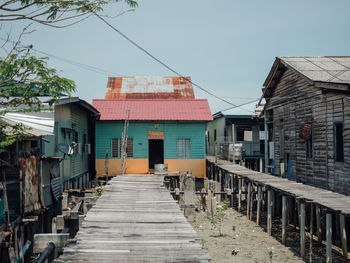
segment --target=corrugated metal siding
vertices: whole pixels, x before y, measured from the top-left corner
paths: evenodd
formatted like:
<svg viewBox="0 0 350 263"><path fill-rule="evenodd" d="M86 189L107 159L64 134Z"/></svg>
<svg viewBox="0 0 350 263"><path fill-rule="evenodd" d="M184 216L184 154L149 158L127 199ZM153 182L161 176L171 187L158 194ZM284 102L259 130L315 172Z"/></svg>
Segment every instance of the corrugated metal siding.
<svg viewBox="0 0 350 263"><path fill-rule="evenodd" d="M205 122L193 123L170 122L168 123L158 123L158 128L155 130L155 122L130 122L128 136L134 140L134 158L148 158L148 141L147 137L149 131L159 131L164 132L165 139L164 140L164 158L169 159L177 159L177 138L191 138L191 159L198 159L205 158ZM105 159L106 150L107 146L109 150L109 155L111 159L112 138L120 138L124 127L124 122L105 122L101 121L96 123L96 159Z"/></svg>

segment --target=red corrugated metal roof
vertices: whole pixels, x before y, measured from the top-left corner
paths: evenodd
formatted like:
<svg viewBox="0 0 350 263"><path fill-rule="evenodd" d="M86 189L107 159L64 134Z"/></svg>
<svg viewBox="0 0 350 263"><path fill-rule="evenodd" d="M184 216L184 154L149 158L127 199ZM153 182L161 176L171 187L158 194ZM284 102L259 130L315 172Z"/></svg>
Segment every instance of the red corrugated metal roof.
<svg viewBox="0 0 350 263"><path fill-rule="evenodd" d="M195 99L192 83L187 80L191 80L190 77L176 77L142 76L134 76L132 77L109 77L107 85L107 91L105 95L105 99Z"/></svg>
<svg viewBox="0 0 350 263"><path fill-rule="evenodd" d="M156 120L159 121L212 121L212 116L207 99L177 100L159 100L155 99L149 100L118 100L94 99L92 103L93 106L100 111L101 115L100 120L125 120L126 105L130 111L130 120L139 121L143 120L148 121Z"/></svg>

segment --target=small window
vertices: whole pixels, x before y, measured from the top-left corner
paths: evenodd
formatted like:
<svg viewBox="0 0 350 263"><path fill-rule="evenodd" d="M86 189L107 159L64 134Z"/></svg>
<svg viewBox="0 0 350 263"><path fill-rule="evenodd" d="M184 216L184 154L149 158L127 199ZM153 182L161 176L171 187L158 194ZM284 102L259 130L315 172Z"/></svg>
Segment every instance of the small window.
<svg viewBox="0 0 350 263"><path fill-rule="evenodd" d="M127 141L127 147L126 149L127 157L133 157L133 138L128 138Z"/></svg>
<svg viewBox="0 0 350 263"><path fill-rule="evenodd" d="M191 142L189 138L184 139L182 138L177 140L178 153L178 157L181 158L188 158L190 157L191 149Z"/></svg>
<svg viewBox="0 0 350 263"><path fill-rule="evenodd" d="M79 143L79 135L77 131L74 131L74 141L77 143Z"/></svg>
<svg viewBox="0 0 350 263"><path fill-rule="evenodd" d="M344 147L343 128L343 123L338 122L340 123L334 123L334 147L335 157L335 161L342 162L344 161Z"/></svg>
<svg viewBox="0 0 350 263"><path fill-rule="evenodd" d="M215 128L214 130L214 142L216 142L217 137L217 133Z"/></svg>
<svg viewBox="0 0 350 263"><path fill-rule="evenodd" d="M112 157L116 158L119 157L118 149L119 139L115 138L113 138L112 141Z"/></svg>
<svg viewBox="0 0 350 263"><path fill-rule="evenodd" d="M244 137L245 131L252 131L252 128L248 126L238 126L236 129L236 141L244 141L245 139Z"/></svg>
<svg viewBox="0 0 350 263"><path fill-rule="evenodd" d="M207 138L209 144L210 141L210 132L208 130Z"/></svg>
<svg viewBox="0 0 350 263"><path fill-rule="evenodd" d="M133 138L129 138L127 139L126 152L126 157L133 157ZM122 139L118 139L119 141L119 151L120 155L118 156L121 156L122 148Z"/></svg>
<svg viewBox="0 0 350 263"><path fill-rule="evenodd" d="M306 156L307 158L311 158L313 157L312 142L312 133L311 133L309 138L310 139L306 140Z"/></svg>

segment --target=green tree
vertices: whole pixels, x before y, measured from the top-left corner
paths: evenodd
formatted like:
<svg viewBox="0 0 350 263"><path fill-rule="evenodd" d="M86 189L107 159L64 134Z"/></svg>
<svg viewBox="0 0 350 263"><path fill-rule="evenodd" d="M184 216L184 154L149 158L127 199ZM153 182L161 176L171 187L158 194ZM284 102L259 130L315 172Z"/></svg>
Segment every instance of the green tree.
<svg viewBox="0 0 350 263"><path fill-rule="evenodd" d="M58 75L55 69L48 67L47 62L48 58L42 57L37 57L31 49L31 46L26 47L21 44L21 38L26 34L30 33L27 25L19 35L16 41L12 41L14 31L7 35L3 40L0 51L0 117L8 111L21 108L23 110L40 110L43 104L39 96L45 96L50 98L50 104L58 101L62 94L70 95L77 89L73 81ZM17 20L21 20L39 23L44 25L61 28L70 26L83 20L93 15L101 12L106 5L123 1L121 0L10 0L6 0L0 3L0 26L10 23ZM9 145L24 136L23 129L21 125L10 126L0 120L0 152L4 151L5 147ZM130 7L137 7L137 2L132 0L123 0Z"/></svg>
<svg viewBox="0 0 350 263"><path fill-rule="evenodd" d="M5 0L0 6L0 21L6 21L27 20L54 27L66 27L86 19L95 13L101 12L106 5L119 2L122 0ZM132 0L124 0L127 5L134 8L138 5L136 1Z"/></svg>

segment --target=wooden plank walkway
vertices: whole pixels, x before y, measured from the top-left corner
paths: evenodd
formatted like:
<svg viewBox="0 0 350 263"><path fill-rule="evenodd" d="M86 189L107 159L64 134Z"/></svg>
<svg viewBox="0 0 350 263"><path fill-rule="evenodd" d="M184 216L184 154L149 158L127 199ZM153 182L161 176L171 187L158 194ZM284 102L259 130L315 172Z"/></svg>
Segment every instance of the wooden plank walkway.
<svg viewBox="0 0 350 263"><path fill-rule="evenodd" d="M227 172L246 179L256 184L280 191L299 199L300 199L317 204L336 212L349 216L350 214L350 196L347 196L323 189L300 183L283 178L267 174L254 171L225 160L218 159L218 163L216 165ZM215 156L208 156L206 160L215 165Z"/></svg>
<svg viewBox="0 0 350 263"><path fill-rule="evenodd" d="M100 197L95 205L88 213L76 237L77 243L70 245L64 249L64 253L55 262L208 262L210 258L206 250L202 249L201 245L195 242L198 238L197 234L185 218L178 205L169 192L163 185L163 176L143 175L124 175L113 178L105 188L105 194Z"/></svg>

